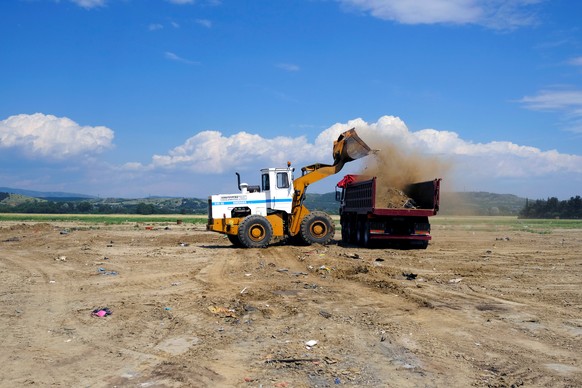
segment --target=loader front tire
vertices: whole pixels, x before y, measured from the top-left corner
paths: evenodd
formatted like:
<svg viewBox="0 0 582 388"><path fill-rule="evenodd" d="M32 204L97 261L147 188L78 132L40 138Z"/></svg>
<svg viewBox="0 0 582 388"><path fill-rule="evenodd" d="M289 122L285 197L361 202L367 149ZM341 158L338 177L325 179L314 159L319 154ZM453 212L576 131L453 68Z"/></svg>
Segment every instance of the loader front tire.
<svg viewBox="0 0 582 388"><path fill-rule="evenodd" d="M239 224L238 233L238 238L243 246L249 248L265 248L269 243L273 235L273 229L271 224L265 217L258 215L249 215Z"/></svg>
<svg viewBox="0 0 582 388"><path fill-rule="evenodd" d="M315 211L310 213L302 220L300 229L302 240L309 244L314 244L316 243L324 245L329 244L335 235L335 227L332 219L327 213L319 211Z"/></svg>

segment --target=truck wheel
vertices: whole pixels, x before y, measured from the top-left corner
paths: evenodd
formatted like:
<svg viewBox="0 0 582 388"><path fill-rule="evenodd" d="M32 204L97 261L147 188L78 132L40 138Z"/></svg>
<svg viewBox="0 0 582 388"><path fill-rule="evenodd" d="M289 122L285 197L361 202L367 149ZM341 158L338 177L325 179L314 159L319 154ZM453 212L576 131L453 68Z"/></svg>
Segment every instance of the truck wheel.
<svg viewBox="0 0 582 388"><path fill-rule="evenodd" d="M364 247L369 247L370 245L370 223L366 221L363 222L362 231L362 240L361 245Z"/></svg>
<svg viewBox="0 0 582 388"><path fill-rule="evenodd" d="M240 240L238 236L239 235L235 235L227 234L227 237L230 242L236 247L243 247L243 245Z"/></svg>
<svg viewBox="0 0 582 388"><path fill-rule="evenodd" d="M342 243L347 244L350 242L350 235L349 222L347 221L345 221L341 223L341 231Z"/></svg>
<svg viewBox="0 0 582 388"><path fill-rule="evenodd" d="M268 220L264 217L259 215L251 215L244 218L244 219L240 224L238 230L238 238L243 246L249 248L262 248L268 245L273 235L273 231L272 226Z"/></svg>
<svg viewBox="0 0 582 388"><path fill-rule="evenodd" d="M311 244L317 243L325 245L330 243L335 234L335 229L333 221L329 215L320 211L315 211L310 213L302 220L300 229L302 238L306 243Z"/></svg>
<svg viewBox="0 0 582 388"><path fill-rule="evenodd" d="M349 242L355 244L357 244L357 224L355 220L351 219L348 223L348 229Z"/></svg>

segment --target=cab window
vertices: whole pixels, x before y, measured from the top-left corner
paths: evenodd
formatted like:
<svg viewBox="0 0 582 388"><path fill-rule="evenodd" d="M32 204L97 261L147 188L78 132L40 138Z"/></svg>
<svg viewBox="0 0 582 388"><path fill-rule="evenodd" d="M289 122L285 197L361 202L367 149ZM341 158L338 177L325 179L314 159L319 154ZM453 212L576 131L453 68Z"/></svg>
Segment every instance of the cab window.
<svg viewBox="0 0 582 388"><path fill-rule="evenodd" d="M262 177L262 190L265 191L266 191L270 190L270 185L269 174L263 174Z"/></svg>
<svg viewBox="0 0 582 388"><path fill-rule="evenodd" d="M289 186L288 174L286 173L277 173L277 187L280 188L288 188Z"/></svg>

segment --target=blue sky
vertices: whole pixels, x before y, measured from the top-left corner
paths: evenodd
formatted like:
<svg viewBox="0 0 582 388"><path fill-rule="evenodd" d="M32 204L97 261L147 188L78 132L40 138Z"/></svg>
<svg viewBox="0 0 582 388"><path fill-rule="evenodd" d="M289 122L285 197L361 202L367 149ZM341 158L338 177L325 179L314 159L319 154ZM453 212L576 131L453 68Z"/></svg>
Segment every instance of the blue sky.
<svg viewBox="0 0 582 388"><path fill-rule="evenodd" d="M332 141L341 132L352 127L374 148L394 149L432 167L429 178L444 177L443 190L509 193L531 198L555 196L563 200L582 192L582 2L561 0L290 0L266 1L213 0L10 0L0 2L0 186L45 191L62 191L104 196L138 197L164 195L206 198L209 194L236 192L236 171L251 185L259 182L259 168L284 166L289 159L297 168L318 162L331 163ZM360 172L368 162L362 160L351 163L338 175L313 185L313 192L329 192L345 172Z"/></svg>

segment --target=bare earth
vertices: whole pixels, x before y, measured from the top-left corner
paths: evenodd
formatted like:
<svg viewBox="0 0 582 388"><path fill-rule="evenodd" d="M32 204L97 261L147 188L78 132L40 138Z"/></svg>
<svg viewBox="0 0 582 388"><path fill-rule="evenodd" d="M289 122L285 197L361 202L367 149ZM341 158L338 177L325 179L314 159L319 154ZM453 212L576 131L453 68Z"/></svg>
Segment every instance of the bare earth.
<svg viewBox="0 0 582 388"><path fill-rule="evenodd" d="M5 387L30 386L97 387L329 387L339 385L385 387L532 387L581 387L582 383L582 230L555 230L549 235L470 226L433 226L433 240L427 250L413 251L344 247L340 245L301 247L278 244L265 249L234 249L225 237L205 231L203 226L168 224L113 226L59 223L0 223L0 336L0 384ZM92 310L107 306L113 314L102 317L91 316Z"/></svg>

